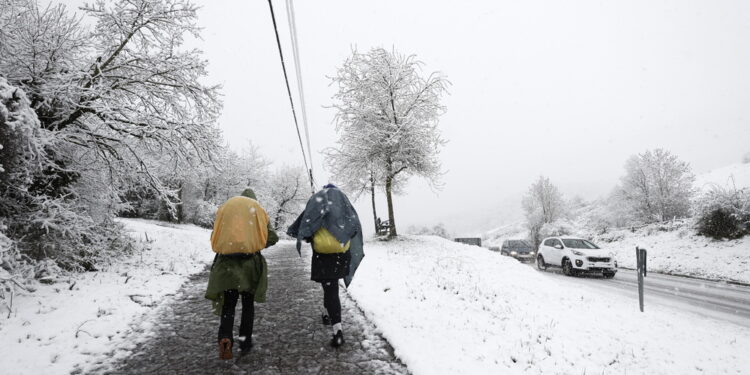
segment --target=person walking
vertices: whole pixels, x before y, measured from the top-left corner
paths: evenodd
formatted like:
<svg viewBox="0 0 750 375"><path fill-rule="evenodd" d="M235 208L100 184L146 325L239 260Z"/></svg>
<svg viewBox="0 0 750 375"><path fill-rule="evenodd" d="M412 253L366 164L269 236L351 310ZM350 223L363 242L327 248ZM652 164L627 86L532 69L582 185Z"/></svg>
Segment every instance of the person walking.
<svg viewBox="0 0 750 375"><path fill-rule="evenodd" d="M311 242L313 251L311 269L311 279L322 284L324 305L327 314L322 317L323 323L332 325L332 338L329 345L339 347L344 344L339 287L339 279L343 278L346 286L350 285L356 270L364 256L361 224L356 211L345 194L334 185L328 184L309 199L305 209L288 229L287 234L297 239L297 249L300 253L301 241Z"/></svg>
<svg viewBox="0 0 750 375"><path fill-rule="evenodd" d="M218 208L211 238L212 249L216 254L210 273L205 298L212 301L214 313L220 316L220 324L218 332L219 354L220 359L233 359L232 350L234 342L233 330L236 305L241 296L242 302L242 310L239 337L241 353L246 353L252 346L252 337L254 318L254 302L265 303L266 297L268 268L265 260L260 251L278 241L278 236L270 229L268 214L255 198L254 192L247 188L241 195L229 199Z"/></svg>

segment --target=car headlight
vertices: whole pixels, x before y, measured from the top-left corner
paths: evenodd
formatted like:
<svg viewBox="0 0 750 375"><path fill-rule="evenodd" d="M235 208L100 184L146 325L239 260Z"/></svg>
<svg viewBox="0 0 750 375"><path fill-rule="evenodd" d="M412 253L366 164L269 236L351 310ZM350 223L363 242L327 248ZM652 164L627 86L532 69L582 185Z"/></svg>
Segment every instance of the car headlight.
<svg viewBox="0 0 750 375"><path fill-rule="evenodd" d="M511 255L517 255L517 252L515 251L511 251Z"/></svg>
<svg viewBox="0 0 750 375"><path fill-rule="evenodd" d="M580 251L572 250L571 250L572 253L577 256L582 256L585 254L581 252Z"/></svg>
<svg viewBox="0 0 750 375"><path fill-rule="evenodd" d="M530 251L529 253L530 255L534 255L536 253L534 251Z"/></svg>

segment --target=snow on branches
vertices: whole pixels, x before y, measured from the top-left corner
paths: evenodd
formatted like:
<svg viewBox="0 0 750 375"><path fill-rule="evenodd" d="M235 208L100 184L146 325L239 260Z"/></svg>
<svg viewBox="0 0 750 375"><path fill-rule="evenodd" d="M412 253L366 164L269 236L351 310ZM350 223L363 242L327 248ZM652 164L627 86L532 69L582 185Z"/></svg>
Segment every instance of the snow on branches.
<svg viewBox="0 0 750 375"><path fill-rule="evenodd" d="M0 71L10 85L26 93L29 111L36 119L25 134L17 132L2 138L3 149L24 147L23 156L14 161L4 157L0 163L14 175L0 191L0 209L8 221L7 236L16 241L25 254L36 259L52 258L69 268L92 268L93 256L120 239L111 218L129 205L122 200L126 193L145 186L163 202L170 213L177 210L182 188L170 180L177 166L183 171L214 164L222 142L216 123L221 107L219 87L202 83L207 65L200 52L183 47L184 36L197 36L196 6L185 0L146 1L140 0L97 1L82 7L82 16L76 16L63 5L40 6L35 0L0 0ZM90 18L94 24L93 30L83 26L82 17ZM27 164L14 169L11 162L22 162Z"/></svg>
<svg viewBox="0 0 750 375"><path fill-rule="evenodd" d="M355 50L339 69L332 79L338 89L332 106L336 111L336 128L340 135L338 147L327 150L329 164L336 177L341 179L345 185L356 187L361 190L378 186L384 187L388 204L391 236L397 236L392 204L392 191L411 176L420 176L428 179L435 186L442 172L438 155L440 146L444 144L437 127L439 116L446 111L440 100L446 94L449 83L443 75L436 72L424 77L421 73L422 63L413 55L404 55L381 48L373 48L367 53L360 53Z"/></svg>
<svg viewBox="0 0 750 375"><path fill-rule="evenodd" d="M553 231L554 224L565 215L565 202L558 188L550 182L549 178L540 176L538 180L532 184L523 199L522 204L526 218L526 224L529 231L530 238L534 244L534 246L538 246L542 239L543 233Z"/></svg>
<svg viewBox="0 0 750 375"><path fill-rule="evenodd" d="M695 192L693 186L695 178L688 163L680 160L675 155L664 149L656 149L652 151L648 150L641 154L630 156L625 165L626 174L622 177L620 190L623 198L627 203L634 215L644 223L651 223L689 216L692 198Z"/></svg>

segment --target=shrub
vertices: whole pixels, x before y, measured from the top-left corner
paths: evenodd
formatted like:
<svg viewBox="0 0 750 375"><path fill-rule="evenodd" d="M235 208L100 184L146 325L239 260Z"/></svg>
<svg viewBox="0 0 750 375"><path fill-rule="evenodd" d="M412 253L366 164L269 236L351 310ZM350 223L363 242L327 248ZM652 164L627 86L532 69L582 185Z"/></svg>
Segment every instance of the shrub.
<svg viewBox="0 0 750 375"><path fill-rule="evenodd" d="M716 186L699 198L695 206L698 234L718 239L734 239L742 237L750 233L750 189L723 188Z"/></svg>
<svg viewBox="0 0 750 375"><path fill-rule="evenodd" d="M193 224L200 226L205 228L212 229L213 227L214 220L218 206L210 202L199 200L196 203L195 211L194 211L192 219Z"/></svg>

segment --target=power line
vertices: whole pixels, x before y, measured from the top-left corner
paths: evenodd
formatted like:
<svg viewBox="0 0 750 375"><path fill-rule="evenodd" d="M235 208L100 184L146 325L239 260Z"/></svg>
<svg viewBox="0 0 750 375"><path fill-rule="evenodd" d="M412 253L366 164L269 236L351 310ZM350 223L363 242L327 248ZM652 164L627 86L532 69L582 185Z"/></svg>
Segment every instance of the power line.
<svg viewBox="0 0 750 375"><path fill-rule="evenodd" d="M297 80L303 124L307 143L308 158L310 162L310 177L314 182L313 169L313 163L310 140L304 92L299 53L296 23L293 0L286 0L287 6L287 18L289 26L294 60L295 70Z"/></svg>
<svg viewBox="0 0 750 375"><path fill-rule="evenodd" d="M315 193L314 184L312 177L312 171L308 165L307 159L305 152L297 118L286 69L281 45L276 21L272 3L272 0L268 0L270 10L274 29L278 48L283 72L286 84L287 91L293 115L294 121L305 166L309 173L311 187L313 194Z"/></svg>

